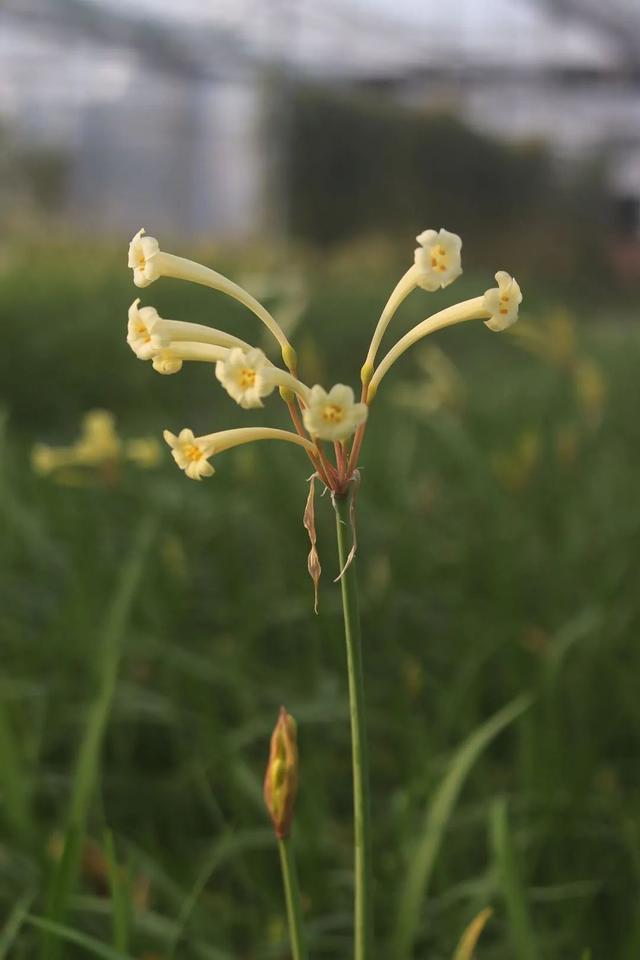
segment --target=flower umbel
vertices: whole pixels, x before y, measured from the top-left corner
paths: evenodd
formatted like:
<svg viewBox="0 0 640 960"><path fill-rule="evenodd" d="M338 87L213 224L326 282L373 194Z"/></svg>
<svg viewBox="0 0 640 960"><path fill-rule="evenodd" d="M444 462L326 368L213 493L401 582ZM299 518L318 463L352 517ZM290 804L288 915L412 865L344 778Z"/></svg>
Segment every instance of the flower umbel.
<svg viewBox="0 0 640 960"><path fill-rule="evenodd" d="M519 284L506 271L499 271L494 275L499 287L486 290L484 297L484 307L492 316L484 322L488 328L496 332L503 331L512 325L517 319L519 306L523 299Z"/></svg>
<svg viewBox="0 0 640 960"><path fill-rule="evenodd" d="M367 403L354 402L354 393L351 387L337 383L328 393L321 386L316 385L311 389L308 406L303 409L303 424L311 436L322 440L343 441L353 435L358 427L366 420L368 413Z"/></svg>
<svg viewBox="0 0 640 960"><path fill-rule="evenodd" d="M496 274L497 287L480 296L446 308L424 319L396 342L376 366L377 353L386 330L398 307L418 287L431 292L448 286L462 273L461 258L462 241L458 235L443 228L426 230L419 234L413 263L395 286L380 315L361 371L362 395L358 402L350 385L336 384L328 391L320 385L310 387L297 377L297 357L281 328L265 307L242 287L206 266L162 251L158 241L139 230L129 246L129 261L137 286L146 286L161 276L191 281L221 291L248 307L267 327L278 341L287 370L275 366L262 350L226 332L203 325L161 318L153 307L141 307L138 299L130 306L127 341L140 359L152 361L153 369L163 374L176 374L187 360L214 364L216 377L230 396L244 409L257 409L279 387L280 397L285 401L296 432L256 427L196 437L188 428L175 435L167 430L165 437L179 466L193 480L214 474L209 458L224 448L259 439L284 439L304 447L320 480L337 495L344 496L355 478L370 406L386 373L400 356L422 338L441 329L478 318L493 330L504 330L515 321L522 296L518 284L503 270ZM328 458L322 442L334 444L335 462Z"/></svg>

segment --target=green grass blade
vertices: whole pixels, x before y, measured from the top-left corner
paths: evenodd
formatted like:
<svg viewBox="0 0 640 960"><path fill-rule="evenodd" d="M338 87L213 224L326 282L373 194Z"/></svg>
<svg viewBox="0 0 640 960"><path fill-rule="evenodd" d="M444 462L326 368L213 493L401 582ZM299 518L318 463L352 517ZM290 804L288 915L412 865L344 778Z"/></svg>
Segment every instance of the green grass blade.
<svg viewBox="0 0 640 960"><path fill-rule="evenodd" d="M23 841L27 841L31 835L31 828L29 800L26 778L24 770L16 749L16 740L3 704L0 700L0 787L5 818L12 829Z"/></svg>
<svg viewBox="0 0 640 960"><path fill-rule="evenodd" d="M409 960L417 935L420 923L421 909L427 894L435 863L452 813L464 783L475 762L495 737L527 709L533 701L529 695L520 695L496 713L472 733L463 743L454 755L443 779L428 806L401 892L392 954L396 960Z"/></svg>
<svg viewBox="0 0 640 960"><path fill-rule="evenodd" d="M73 929L63 924L47 920L41 917L27 916L27 922L49 934L59 942L67 941L83 948L88 951L90 955L102 958L102 960L135 960L130 954L125 954L102 943L93 937Z"/></svg>
<svg viewBox="0 0 640 960"><path fill-rule="evenodd" d="M34 898L34 894L30 893L22 898L15 906L9 915L0 933L0 960L4 960L9 956L8 952L12 946L23 924L27 918L29 909Z"/></svg>
<svg viewBox="0 0 640 960"><path fill-rule="evenodd" d="M124 953L128 950L131 913L131 887L129 875L118 865L113 838L111 831L105 831L105 852L107 861L111 899L114 947Z"/></svg>
<svg viewBox="0 0 640 960"><path fill-rule="evenodd" d="M515 851L510 833L507 812L507 804L505 798L497 798L492 805L490 819L492 845L497 866L500 885L505 902L516 960L539 960L540 955L532 922L529 913L526 891L518 869Z"/></svg>
<svg viewBox="0 0 640 960"><path fill-rule="evenodd" d="M212 875L221 864L245 850L268 849L273 846L273 834L271 830L259 829L236 834L230 833L215 841L211 847L198 874L191 890L182 903L179 915L176 921L175 931L167 948L167 960L173 960L188 923L190 917L200 896L203 892Z"/></svg>
<svg viewBox="0 0 640 960"><path fill-rule="evenodd" d="M64 852L52 876L47 907L48 920L59 923L64 919L67 903L78 872L90 803L98 773L101 747L115 691L120 660L122 639L153 535L154 522L147 516L141 521L135 534L129 555L123 567L102 631L98 686L94 700L90 707L81 743L73 782ZM56 960L60 955L60 940L52 936L44 926L45 934L42 943L42 960Z"/></svg>

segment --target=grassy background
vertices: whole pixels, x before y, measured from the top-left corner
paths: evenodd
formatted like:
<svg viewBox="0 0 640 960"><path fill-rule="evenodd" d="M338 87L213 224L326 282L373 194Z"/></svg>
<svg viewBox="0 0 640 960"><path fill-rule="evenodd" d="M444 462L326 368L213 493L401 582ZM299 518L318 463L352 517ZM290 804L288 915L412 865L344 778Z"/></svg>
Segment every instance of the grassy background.
<svg viewBox="0 0 640 960"><path fill-rule="evenodd" d="M251 422L285 425L279 401L252 415L241 412L200 365L164 379L135 359L124 342L126 309L135 292L119 254L26 250L3 263L0 287L0 389L5 412L0 454L0 631L3 669L0 678L0 958L96 957L101 943L134 958L287 958L277 856L260 797L269 734L282 701L299 721L302 776L294 835L314 958L343 959L350 950L351 834L348 716L332 513L328 500L318 501L319 550L324 569L319 616L314 618L302 520L309 464L293 446L259 444L220 457L215 478L199 485L186 480L167 456L157 471L124 470L115 484L98 477L76 488L33 475L28 459L32 442L69 443L89 407L113 409L123 436L154 435L189 424L197 434ZM434 412L400 406L400 388L425 382L417 359L405 358L388 377L374 408L365 448L359 508L359 557L372 761L377 927L380 942L389 943L405 892L404 880L425 834L442 840L421 912L415 957L449 958L465 925L487 903L496 908L478 950L483 960L596 958L636 960L640 953L639 619L637 482L640 454L637 390L638 329L607 313L594 319L580 312L575 346L556 350L559 329L548 323L555 297L527 295L526 318L549 334L554 358L530 355L510 336L491 336L480 324L450 331L437 340L464 379L464 396ZM397 273L373 254L359 261L306 262L311 302L295 335L304 380L354 383L377 314ZM525 690L534 693L534 705L492 742L472 769L445 829L424 816L459 746L492 714ZM228 326L255 341L257 322L209 291L162 280L142 297L166 316ZM396 333L439 306L488 287L491 278L465 276L451 292L429 298L416 293L394 324ZM602 399L576 389L575 372L584 357L597 364L607 388ZM58 949L36 918L54 920L84 939ZM81 861L76 876L59 857L68 824ZM104 743L88 743L77 777L78 744L106 720Z"/></svg>

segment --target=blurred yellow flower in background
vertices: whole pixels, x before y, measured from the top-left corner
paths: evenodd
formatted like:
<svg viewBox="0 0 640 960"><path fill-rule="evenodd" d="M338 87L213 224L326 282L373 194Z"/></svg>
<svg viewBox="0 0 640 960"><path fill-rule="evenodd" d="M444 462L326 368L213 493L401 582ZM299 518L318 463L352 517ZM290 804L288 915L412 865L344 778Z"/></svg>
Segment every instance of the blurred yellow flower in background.
<svg viewBox="0 0 640 960"><path fill-rule="evenodd" d="M112 482L116 479L119 468L123 463L130 462L142 470L157 467L161 459L161 446L155 438L149 437L122 440L116 431L114 415L108 410L94 409L87 412L82 419L80 433L76 441L68 446L52 446L36 442L31 451L32 470L42 476L53 475L57 481L72 485L83 484L92 478L89 470Z"/></svg>

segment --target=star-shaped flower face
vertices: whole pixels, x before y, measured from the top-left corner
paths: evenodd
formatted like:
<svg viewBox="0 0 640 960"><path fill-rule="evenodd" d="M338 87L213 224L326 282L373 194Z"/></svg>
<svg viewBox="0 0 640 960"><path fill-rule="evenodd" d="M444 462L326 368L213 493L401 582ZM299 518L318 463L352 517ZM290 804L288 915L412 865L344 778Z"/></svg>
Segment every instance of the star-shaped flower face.
<svg viewBox="0 0 640 960"><path fill-rule="evenodd" d="M214 452L212 446L202 442L202 438L196 438L190 429L185 428L180 431L178 437L166 429L163 435L166 442L171 447L172 455L178 467L184 471L189 478L199 480L214 474L214 468L207 460Z"/></svg>
<svg viewBox="0 0 640 960"><path fill-rule="evenodd" d="M150 306L139 308L139 298L129 307L128 316L127 342L138 358L144 360L152 359L157 352L161 345L154 336L153 331L160 318L155 308Z"/></svg>
<svg viewBox="0 0 640 960"><path fill-rule="evenodd" d="M506 271L499 271L494 275L499 287L487 290L484 295L483 307L493 315L484 323L492 330L499 333L517 321L519 304L523 301L522 294L518 283Z"/></svg>
<svg viewBox="0 0 640 960"><path fill-rule="evenodd" d="M462 273L461 260L461 250L462 242L460 237L443 229L437 232L431 229L423 232L416 238L420 246L415 251L415 264L418 273L417 282L423 289L432 292L440 288L444 288L453 282Z"/></svg>
<svg viewBox="0 0 640 960"><path fill-rule="evenodd" d="M161 275L153 258L160 252L158 241L152 237L145 236L145 232L142 228L130 241L128 256L128 266L133 269L133 278L136 286L143 288L149 285Z"/></svg>
<svg viewBox="0 0 640 960"><path fill-rule="evenodd" d="M303 410L304 426L312 437L332 441L341 441L350 437L367 418L368 408L365 403L354 402L353 388L337 383L328 393L318 384L310 390L308 405Z"/></svg>
<svg viewBox="0 0 640 960"><path fill-rule="evenodd" d="M244 410L263 406L261 398L273 392L275 384L265 381L261 374L269 366L269 362L263 351L257 348L246 350L239 348L230 349L227 357L223 360L217 362L215 370L217 378L228 393Z"/></svg>

